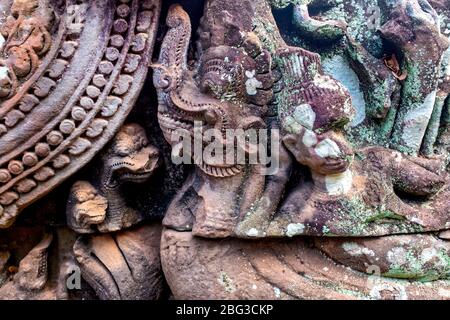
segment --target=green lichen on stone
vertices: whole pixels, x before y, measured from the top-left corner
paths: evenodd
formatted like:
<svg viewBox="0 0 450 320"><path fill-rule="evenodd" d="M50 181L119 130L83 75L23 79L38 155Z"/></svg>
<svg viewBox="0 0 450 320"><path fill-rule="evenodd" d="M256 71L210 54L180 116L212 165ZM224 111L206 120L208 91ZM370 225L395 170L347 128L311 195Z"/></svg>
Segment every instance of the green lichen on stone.
<svg viewBox="0 0 450 320"><path fill-rule="evenodd" d="M410 62L406 62L405 66L408 76L403 85L402 90L402 98L408 100L406 104L404 103L405 107L408 107L409 104L420 103L422 95L421 88L421 78L420 80L421 73L419 68L417 64Z"/></svg>
<svg viewBox="0 0 450 320"><path fill-rule="evenodd" d="M443 97L437 96L434 108L427 129L424 139L423 144L422 150L424 155L430 155L434 153L434 145L438 136L438 133L441 122L441 117L443 110L445 102L445 98Z"/></svg>
<svg viewBox="0 0 450 320"><path fill-rule="evenodd" d="M278 28L269 21L256 17L253 20L254 32L256 33L263 44L265 49L269 51L273 56L278 48L280 37L281 37L279 33Z"/></svg>
<svg viewBox="0 0 450 320"><path fill-rule="evenodd" d="M376 116L381 113L382 113L385 108L385 105L387 101L387 92L389 92L389 80L387 79L381 83L375 80L373 81L374 85L371 86L370 90L366 90L365 94L368 108L367 109L367 113L372 116Z"/></svg>

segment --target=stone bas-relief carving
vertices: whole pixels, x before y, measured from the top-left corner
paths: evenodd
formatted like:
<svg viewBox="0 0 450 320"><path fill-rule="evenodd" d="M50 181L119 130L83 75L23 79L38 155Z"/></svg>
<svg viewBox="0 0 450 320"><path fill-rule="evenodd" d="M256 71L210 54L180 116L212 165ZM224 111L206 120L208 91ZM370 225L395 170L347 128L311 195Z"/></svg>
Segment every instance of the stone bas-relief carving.
<svg viewBox="0 0 450 320"><path fill-rule="evenodd" d="M144 225L117 233L97 235L88 235L80 237L74 245L74 253L77 261L80 266L83 277L92 287L100 299L113 300L156 300L164 297L164 280L159 256L161 231L160 223Z"/></svg>
<svg viewBox="0 0 450 320"><path fill-rule="evenodd" d="M142 214L136 210L128 206L120 190L121 186L124 182L145 182L152 175L159 164L159 151L149 143L143 128L136 124L126 124L120 130L112 142L112 146L102 155L103 167L99 168L99 176L96 182L78 181L73 185L68 203L67 220L69 227L78 233L92 233L97 230L104 233L116 231L133 226L143 220Z"/></svg>
<svg viewBox="0 0 450 320"><path fill-rule="evenodd" d="M271 3L291 14L294 29L283 39L266 1L223 2L212 0L206 2L198 34L196 61L189 63L188 45L175 36L183 34L186 41L190 24L185 12L173 6L167 21L169 27L154 75L161 110L171 110L177 117L165 134L170 143L172 131L178 126L190 131L189 122L204 117L205 128L222 125L220 119L206 117L206 111L199 108L205 100L229 117L225 122L235 128L241 116L236 112L227 112L233 103L256 110L264 128L279 128L281 133L280 169L276 176L253 175L254 165L244 166L241 180L205 173L199 164L174 199L163 222L162 262L169 285L176 298L208 298L206 292L220 298L388 298L381 292L390 290L393 298L448 298L449 256L448 228L450 207L448 165L446 76L448 38L441 32L440 19L447 19L445 8L438 12L426 1L378 2L379 9L384 11L377 27L377 37L364 33L365 23L358 15L366 7L362 2L346 1L337 5L311 1L306 5L295 2ZM214 74L204 85L202 68L210 58L209 53L231 45L251 54L253 48L268 55L261 64L269 81L257 80L270 96L255 105L249 98L237 102L233 94L221 94L232 88L246 87L246 77L229 77L228 55L215 54ZM189 96L184 96L178 86L190 82L174 75L184 69L194 74ZM322 46L323 56L309 50L318 39L326 40ZM322 16L312 17L308 12L309 5ZM253 240L218 240L226 236ZM433 293L427 291L421 282L431 283ZM233 268L227 268L228 255L233 262ZM374 284L373 272L382 283ZM168 122L159 120L164 131ZM178 152L179 145L173 143L172 148ZM190 279L202 279L194 285ZM289 243L290 250L282 249Z"/></svg>
<svg viewBox="0 0 450 320"><path fill-rule="evenodd" d="M161 7L160 1L8 1L0 29L0 155L4 168L0 168L0 284L0 299L165 299L165 280L174 299L450 299L450 112L450 13L448 0L294 1L247 0L183 2L169 1ZM242 152L248 159L243 163L225 163L210 152L197 153L187 139L214 128L216 146ZM253 130L272 132L270 151L273 163L253 163L247 160L264 148L255 142L238 143L227 134L228 130ZM192 164L184 164L187 173L175 194L161 198L167 184L175 185L173 168L161 163L172 156L190 160ZM151 198L168 205L161 220L155 219L150 198L139 204L131 201L130 193L142 193L151 185L158 185ZM54 203L53 190L67 197L42 217L36 207L17 215L34 201ZM81 288L69 288L66 282L79 270ZM208 150L210 139L202 135L196 146ZM141 91L148 69L152 73L145 90ZM158 174L172 177L159 185ZM16 243L15 236L28 233ZM79 168L87 164L88 174Z"/></svg>
<svg viewBox="0 0 450 320"><path fill-rule="evenodd" d="M10 253L6 251L2 252L2 269L5 273L4 285L0 289L0 297L7 299L28 299L32 298L55 299L70 299L70 285L75 285L82 277L91 287L99 299L158 299L164 295L164 282L159 255L161 232L161 223L144 221L145 215L125 201L121 187L125 183L139 184L148 180L159 166L159 151L150 144L142 127L136 124L124 124L99 159L104 164L98 172L99 176L93 178L91 182L85 181L76 181L72 187L67 208L67 226L57 231L56 251L62 250L62 256L52 263L55 270L48 270L52 260L57 258L49 254L53 238L53 233L45 234L42 240L21 259L16 272L9 274L5 267L10 259Z"/></svg>
<svg viewBox="0 0 450 320"><path fill-rule="evenodd" d="M129 229L144 220L144 214L127 204L120 189L120 185L125 182L138 183L147 181L157 168L159 161L159 154L157 149L149 143L143 128L136 124L125 124L118 132L107 151L100 156L105 165L100 170L100 177L91 183L86 181L77 181L72 188L67 210L67 225L79 234L87 234L78 238L73 247L75 257L81 269L83 276L101 299L158 299L163 293L163 280L159 252L159 245L161 234L161 224L148 224Z"/></svg>
<svg viewBox="0 0 450 320"><path fill-rule="evenodd" d="M40 58L44 56L50 48L51 42L51 36L49 31L52 21L52 14L49 6L45 3L39 4L39 1L14 1L11 7L11 15L7 17L1 31L0 41L4 59L2 61L1 74L2 72L0 95L3 98L11 97L16 91L19 85L19 79L27 78L31 74L37 69Z"/></svg>

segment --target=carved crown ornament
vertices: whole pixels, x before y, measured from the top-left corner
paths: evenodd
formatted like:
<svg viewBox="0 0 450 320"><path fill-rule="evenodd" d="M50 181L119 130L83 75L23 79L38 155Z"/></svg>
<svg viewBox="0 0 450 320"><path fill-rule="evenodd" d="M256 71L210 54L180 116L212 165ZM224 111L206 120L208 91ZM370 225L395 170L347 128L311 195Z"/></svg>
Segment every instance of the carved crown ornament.
<svg viewBox="0 0 450 320"><path fill-rule="evenodd" d="M149 58L154 43L160 8L159 1L42 1L14 0L3 18L0 33L0 168L0 227L6 227L11 224L22 209L47 193L84 165L107 143L120 127L136 100L146 75Z"/></svg>

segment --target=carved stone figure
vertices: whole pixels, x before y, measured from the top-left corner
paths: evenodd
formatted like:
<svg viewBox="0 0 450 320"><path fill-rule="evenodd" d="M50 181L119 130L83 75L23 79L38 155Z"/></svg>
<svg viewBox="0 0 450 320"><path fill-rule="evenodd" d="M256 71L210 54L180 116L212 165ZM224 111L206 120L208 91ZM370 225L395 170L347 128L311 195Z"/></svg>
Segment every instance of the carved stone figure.
<svg viewBox="0 0 450 320"><path fill-rule="evenodd" d="M122 183L146 181L159 163L158 150L149 144L144 129L136 124L122 125L136 102L146 77L156 35L161 5L160 1L148 0L87 1L9 0L0 4L0 226L1 263L0 268L0 297L6 299L74 299L99 298L147 299L160 297L163 292L163 282L159 257L159 237L161 228L159 223L143 222L145 215L143 211L129 207L120 190ZM89 162L115 136L114 142L102 154L101 166L96 177L77 182L71 191L67 214L67 224L46 218L42 225L30 226L22 220L13 226L20 212L52 190ZM95 272L101 267L91 258L96 254L100 262L108 252L122 252L125 258L113 265L107 263L100 281ZM119 272L123 282L116 288L114 279L104 275L113 270ZM48 217L64 210L60 207L45 213ZM38 239L44 232L41 228L50 230L40 243ZM13 239L15 233L24 239L18 242ZM89 233L78 240L76 233ZM65 283L71 279L73 287ZM20 233L21 227L29 231ZM31 209L40 212L39 206ZM109 233L100 236L97 232Z"/></svg>
<svg viewBox="0 0 450 320"><path fill-rule="evenodd" d="M26 227L13 227L12 230L1 235L2 244L10 244L10 252L3 256L4 260L2 262L4 266L1 271L3 279L0 288L0 299L5 300L41 299L45 300L64 299L69 299L71 296L70 291L67 285L67 279L77 268L75 264L75 260L71 252L71 248L75 240L74 234L64 228L56 228L51 231ZM59 252L56 257L54 252Z"/></svg>
<svg viewBox="0 0 450 320"><path fill-rule="evenodd" d="M348 14L347 21L311 17L305 4L290 6L304 46L321 38L329 48L325 59L310 51L287 44L293 39L282 40L278 29L265 1L222 2L211 0L206 3L197 45L198 67L208 60L203 48L214 40L229 44L251 31L271 57L270 88L274 96L267 100L267 111L262 118L266 126L281 129L280 170L276 178L244 176L253 193L247 193L245 188L237 194L241 203L251 203L248 207L240 206L226 232L203 232L203 214L212 215L207 231L219 227L226 211L237 208L226 196L228 189L217 182L220 177L207 177L199 184L198 168L175 198L164 221L167 230L163 233L162 262L169 285L176 298L207 298L206 291L218 298L390 298L383 293L389 291L394 298L446 297L448 286L448 251L449 205L448 145L439 143L447 129L442 101L449 94L442 93L436 98L445 82L447 39L440 32L436 11L425 1L383 2L380 6L385 12L377 28L381 31L374 41L357 16L362 3L350 1L336 7L313 2L316 12L344 17ZM173 88L169 80L162 87L160 79L172 79L170 65L165 77L157 73L154 79L161 105L178 108L177 101L171 97ZM163 43L172 43L176 27L170 21L186 21L185 14L176 9L168 19L170 29ZM204 240L200 239L226 237L260 239L249 243L239 240ZM226 68L214 68L214 79L228 79ZM181 113L166 139L177 129L189 113ZM429 290L418 282L399 281L394 278L433 282ZM233 82L234 86L244 86L245 78ZM218 108L227 105L228 100L222 96ZM216 85L207 93L224 92ZM375 44L390 43L396 51ZM314 238L285 239L308 234ZM286 7L288 3L274 2L275 7ZM256 18L246 19L249 12L256 13ZM234 45L245 50L245 41ZM202 190L202 184L216 187ZM275 124L271 121L270 114L277 117ZM431 52L428 58L420 52ZM285 238L272 241L266 238ZM192 104L190 99L180 100ZM201 82L196 82L202 92Z"/></svg>
<svg viewBox="0 0 450 320"><path fill-rule="evenodd" d="M67 223L76 233L85 234L77 239L73 248L75 257L81 269L83 278L91 285L100 299L157 299L163 295L164 284L159 256L159 247L161 232L160 224L147 224L129 229L145 219L145 214L127 203L120 186L125 182L132 183L146 182L159 166L159 152L154 146L150 145L143 128L136 124L126 124L119 131L108 148L101 156L103 166L99 168L99 177L91 182L79 181L73 185L67 208ZM104 234L98 235L96 231Z"/></svg>
<svg viewBox="0 0 450 320"><path fill-rule="evenodd" d="M0 4L0 299L230 299L450 299L450 0L196 0L94 0L4 0Z"/></svg>
<svg viewBox="0 0 450 320"><path fill-rule="evenodd" d="M74 254L80 267L83 278L90 284L100 299L111 300L156 300L164 297L165 284L161 267L159 252L160 248L161 227L159 223L144 225L114 233L98 235L83 235L74 244Z"/></svg>

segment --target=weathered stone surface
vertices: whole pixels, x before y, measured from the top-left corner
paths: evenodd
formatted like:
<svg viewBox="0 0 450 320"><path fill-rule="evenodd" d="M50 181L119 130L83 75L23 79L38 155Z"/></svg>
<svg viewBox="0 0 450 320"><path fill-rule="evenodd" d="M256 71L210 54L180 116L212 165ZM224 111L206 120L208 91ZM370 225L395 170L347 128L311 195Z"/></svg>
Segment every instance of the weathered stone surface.
<svg viewBox="0 0 450 320"><path fill-rule="evenodd" d="M105 152L101 155L103 166L99 168L99 176L91 182L79 181L73 185L69 199L67 210L67 223L76 233L92 233L97 230L104 233L116 231L133 226L144 219L144 214L129 205L123 195L121 188L123 183L142 183L149 179L160 164L159 151L149 143L143 128L136 124L127 124L122 127Z"/></svg>
<svg viewBox="0 0 450 320"><path fill-rule="evenodd" d="M0 287L0 299L5 300L13 300L36 299L49 300L79 298L81 296L73 295L67 284L67 280L77 269L73 255L71 251L76 236L69 230L65 228L58 228L51 233L42 234L42 230L26 227L13 227L10 234L2 234L1 239L3 244L10 244L11 252L9 259L6 262L6 270L1 274L5 277L4 282ZM83 285L84 297L89 298L94 297L89 292L89 288ZM19 235L20 239L13 242L11 239ZM31 243L33 247L27 251Z"/></svg>
<svg viewBox="0 0 450 320"><path fill-rule="evenodd" d="M180 7L171 7L167 21L169 30L163 42L159 60L155 66L154 83L158 92L161 127L174 152L183 152L185 145L174 139L173 132L179 127L194 137L194 121L203 120L203 128L236 129L246 107L256 103L262 128L280 128L282 145L279 150L280 170L273 176L262 176L258 164L241 166L243 171L230 177L205 168L213 163L195 163L196 167L170 205L163 223L167 229L162 251L164 270L174 295L183 298L199 298L207 288L220 298L228 297L220 288L219 265L226 270L225 256L246 246L244 257L253 256L252 262L266 269L266 257L255 254L260 243L232 241L214 242L214 238L236 237L258 239L262 245L272 243L267 237L288 238L305 235L314 236L315 247L307 247L308 254L326 254L341 265L351 268L363 279L370 279L368 267L376 266L380 276L392 285L395 278L433 282L433 291L446 290L449 264L446 231L449 227L449 194L447 120L447 35L441 32L439 15L447 19L445 9L441 6L435 10L427 1L372 2L380 10L376 27L364 23L367 6L357 0L325 5L319 1L271 3L291 12L299 39L291 29L288 38L283 40L271 12L263 9L269 2L224 2L211 0L206 3L199 30L196 55L200 62L187 63L191 20ZM236 60L241 49L264 70L264 78L256 78L254 83L272 94L268 99L255 101L246 97L239 88L249 88L245 76L237 77L227 62ZM222 279L230 298L254 297L267 298L267 291L251 293L235 290L252 276L244 259L238 268L230 269ZM338 292L344 296L386 298L360 287L352 294L341 288L342 276L330 273L330 284L321 286L323 297L339 298ZM427 296L421 285L415 282L411 285L419 290L412 294L401 283L397 298ZM317 297L307 285L300 285L290 295L294 297ZM342 244L354 236L355 246L372 256L346 251ZM206 262L196 258L197 250L204 252L219 250L221 254ZM405 252L405 263L397 265L388 259L397 251ZM284 252L277 257L298 263L299 255L293 252ZM179 263L199 273L188 280ZM203 280L205 288L193 291L193 281ZM219 110L223 118L213 117L207 105ZM233 65L246 70L245 58L240 58ZM315 53L289 43L299 43L320 52ZM273 269L264 277L275 277L282 271ZM318 17L309 16L309 7L314 7ZM307 277L315 277L315 269L307 272ZM281 268L292 265L283 261L278 263ZM176 251L178 257L169 257L167 252ZM265 49L264 60L258 59L262 56L260 47ZM271 122L270 115L277 117L277 122ZM318 40L325 40L320 48L317 44ZM232 112L234 104L242 107ZM204 64L209 73L202 73ZM239 49L224 49L231 45ZM236 254L232 260L242 259ZM430 232L439 232L439 238ZM298 243L309 242L299 238ZM295 282L293 274L288 281ZM276 244L284 245L285 239Z"/></svg>
<svg viewBox="0 0 450 320"><path fill-rule="evenodd" d="M0 227L4 228L11 225L21 210L50 191L91 160L94 156L116 133L135 103L146 76L156 34L161 1L71 1L28 1L14 0L2 12L0 66ZM147 14L148 19L144 27L137 17ZM140 47L132 44L142 41ZM113 58L112 51L117 52L117 56ZM115 37L116 42L109 41Z"/></svg>

